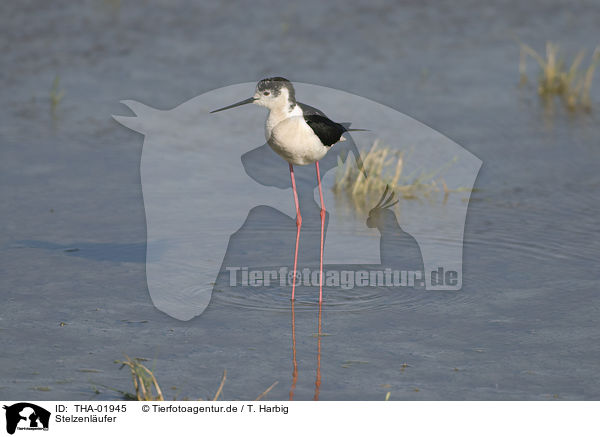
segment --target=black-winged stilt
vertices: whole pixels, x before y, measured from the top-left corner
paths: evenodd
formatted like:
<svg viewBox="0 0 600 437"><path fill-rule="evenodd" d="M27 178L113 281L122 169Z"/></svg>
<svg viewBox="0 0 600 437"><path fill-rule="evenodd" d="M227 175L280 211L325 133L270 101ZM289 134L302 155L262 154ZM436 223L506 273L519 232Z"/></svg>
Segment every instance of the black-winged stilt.
<svg viewBox="0 0 600 437"><path fill-rule="evenodd" d="M346 140L343 136L344 132L353 131L361 131L365 129L349 129L349 123L336 123L331 120L320 110L296 101L294 87L290 81L281 77L265 78L257 83L255 93L252 97L225 107L212 111L213 113L251 103L266 107L269 111L265 126L265 136L268 143L275 152L288 162L296 210L296 223L297 227L292 284L292 302L295 297L295 291L299 238L302 221L296 188L293 165L305 165L315 163L320 199L321 234L320 253L319 302L322 302L323 270L323 253L324 227L326 212L323 199L319 166L319 160L323 158L335 143ZM362 164L357 156L357 164L362 168Z"/></svg>

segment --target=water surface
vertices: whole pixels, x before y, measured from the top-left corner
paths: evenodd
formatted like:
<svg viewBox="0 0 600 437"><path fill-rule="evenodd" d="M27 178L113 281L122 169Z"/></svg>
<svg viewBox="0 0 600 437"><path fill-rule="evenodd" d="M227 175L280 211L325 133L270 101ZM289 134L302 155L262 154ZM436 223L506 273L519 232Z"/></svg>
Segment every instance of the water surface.
<svg viewBox="0 0 600 437"><path fill-rule="evenodd" d="M266 399L296 399L325 400L382 400L389 391L392 399L503 400L598 399L599 328L598 241L600 180L597 113L569 116L558 104L553 115L542 109L533 85L518 89L518 49L513 36L540 49L547 39L558 40L569 54L597 44L600 7L595 2L501 2L487 6L468 1L435 7L416 2L397 7L383 2L329 2L275 7L266 2L248 10L233 3L151 2L143 11L134 5L100 1L46 5L34 2L0 6L4 31L0 131L0 181L2 204L0 243L0 337L2 341L0 397L8 399L118 399L121 394L109 388L132 390L129 374L112 362L123 355L149 358L164 392L179 398L211 397L225 368L228 372L224 399L253 399L275 381L280 381ZM456 292L411 292L372 287L344 292L326 289L320 319L315 287L300 287L293 313L287 290L274 287L258 292L227 287L227 276L219 276L211 303L201 316L189 322L179 322L154 309L145 283L145 219L139 172L142 137L119 126L109 115L128 111L117 102L129 98L166 110L211 89L277 74L294 80L342 89L384 103L421 121L457 142L484 161L469 209L465 231L463 290ZM269 237L282 241L272 249L290 254L293 217L256 215ZM56 74L67 95L54 111L50 111L49 92ZM318 209L306 209L306 242L314 241ZM236 237L242 249L263 236L257 232ZM593 99L600 103L599 87L594 84Z"/></svg>

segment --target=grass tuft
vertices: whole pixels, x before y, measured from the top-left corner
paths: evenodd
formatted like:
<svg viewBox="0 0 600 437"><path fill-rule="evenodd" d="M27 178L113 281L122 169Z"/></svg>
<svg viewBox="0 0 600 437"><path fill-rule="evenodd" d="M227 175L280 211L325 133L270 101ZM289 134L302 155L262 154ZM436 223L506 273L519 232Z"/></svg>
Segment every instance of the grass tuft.
<svg viewBox="0 0 600 437"><path fill-rule="evenodd" d="M136 358L132 359L125 355L125 361L118 360L114 363L121 364L121 368L128 367L131 371L133 383L135 390L135 394L130 393L120 390L112 389L122 394L126 399L142 401L163 401L165 400L161 389L153 372L141 363L147 360L140 358ZM224 370L219 386L211 401L217 401L221 396L227 377L227 371ZM258 401L268 394L279 382L276 381L259 395L255 400ZM204 399L198 397L197 401L203 401ZM97 395L99 392L96 387L95 389ZM182 400L190 400L186 398ZM171 388L176 389L176 387Z"/></svg>
<svg viewBox="0 0 600 437"><path fill-rule="evenodd" d="M131 396L139 401L164 401L164 397L154 374L145 366L141 363L142 359L136 358L132 359L125 355L126 360L114 362L121 364L121 368L126 366L130 368L131 373L135 390L135 397Z"/></svg>
<svg viewBox="0 0 600 437"><path fill-rule="evenodd" d="M332 190L338 194L345 193L359 210L364 210L368 206L368 200L379 196L388 185L399 197L407 199L430 198L433 193L443 192L446 198L451 191L439 175L457 160L455 158L437 170L431 171L417 171L407 175L404 174L405 152L382 146L378 139L368 151L363 151L363 164L368 177L347 159L345 163L339 157L336 173L336 181Z"/></svg>
<svg viewBox="0 0 600 437"><path fill-rule="evenodd" d="M533 58L538 64L540 68L538 83L538 94L547 100L556 96L560 97L569 110L574 111L580 108L586 111L590 111L592 106L591 101L591 88L596 67L600 59L600 46L597 46L592 55L589 66L585 70L582 66L585 56L585 50L581 50L575 57L569 67L562 57L557 44L547 42L545 56L539 53L527 44L520 44L521 49L519 67L521 85L527 83L526 63L528 57Z"/></svg>

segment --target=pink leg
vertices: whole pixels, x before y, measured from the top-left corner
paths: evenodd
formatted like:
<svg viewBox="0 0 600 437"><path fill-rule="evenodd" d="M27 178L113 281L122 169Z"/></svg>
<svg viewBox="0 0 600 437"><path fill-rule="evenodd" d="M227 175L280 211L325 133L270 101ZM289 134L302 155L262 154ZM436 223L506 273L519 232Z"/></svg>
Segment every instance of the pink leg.
<svg viewBox="0 0 600 437"><path fill-rule="evenodd" d="M290 173L296 209L296 219L297 231L295 248L294 259L293 276L292 295L291 300L294 301L295 299L295 288L296 280L297 264L298 250L299 236L302 222L302 218L300 212L295 180L293 168L292 164L289 164Z"/></svg>
<svg viewBox="0 0 600 437"><path fill-rule="evenodd" d="M319 300L320 304L322 301L323 274L323 254L324 232L324 227L326 211L324 205L323 197L322 193L321 180L318 160L315 164L319 190L321 208L320 212L321 222L321 228L320 251L320 259Z"/></svg>

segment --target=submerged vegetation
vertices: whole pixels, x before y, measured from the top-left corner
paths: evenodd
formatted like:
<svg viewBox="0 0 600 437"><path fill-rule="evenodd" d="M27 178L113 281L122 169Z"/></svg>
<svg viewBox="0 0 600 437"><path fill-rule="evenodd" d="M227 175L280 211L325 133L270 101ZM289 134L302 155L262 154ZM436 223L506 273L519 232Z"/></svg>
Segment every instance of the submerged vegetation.
<svg viewBox="0 0 600 437"><path fill-rule="evenodd" d="M380 141L376 141L368 151L362 151L364 169L368 177L346 158L345 164L339 157L336 173L336 180L333 190L339 194L345 193L360 211L368 207L367 200L375 197L379 197L388 185L400 198L408 199L429 198L435 193L443 192L445 200L450 192L460 190L449 190L445 182L440 176L442 172L455 162L456 158L452 160L440 168L432 171L414 171L407 175L403 173L406 156L405 151L395 150L381 145Z"/></svg>
<svg viewBox="0 0 600 437"><path fill-rule="evenodd" d="M121 368L128 367L131 371L135 394L119 390L116 390L125 396L124 397L131 400L146 401L165 401L163 393L153 372L142 363L146 359L138 358L132 359L126 355L123 361L118 360L114 363L121 364ZM227 371L224 370L220 383L212 399L207 400L217 401L221 396L227 377ZM279 382L276 381L260 394L255 400L260 400L270 392ZM198 398L197 400L202 401L206 399ZM190 400L186 398L182 400Z"/></svg>
<svg viewBox="0 0 600 437"><path fill-rule="evenodd" d="M51 111L54 115L59 104L62 100L65 94L64 90L60 90L60 79L58 74L53 81L52 86L50 92L50 97Z"/></svg>
<svg viewBox="0 0 600 437"><path fill-rule="evenodd" d="M557 44L547 42L545 56L539 53L526 44L520 44L521 50L519 68L521 85L528 81L526 70L527 57L531 57L537 62L540 68L538 83L538 92L548 103L556 96L560 97L568 109L573 111L579 108L590 111L592 106L591 99L591 88L596 67L600 59L600 46L596 47L591 57L590 63L585 69L582 64L585 58L585 50L581 50L575 57L569 66L561 55Z"/></svg>

